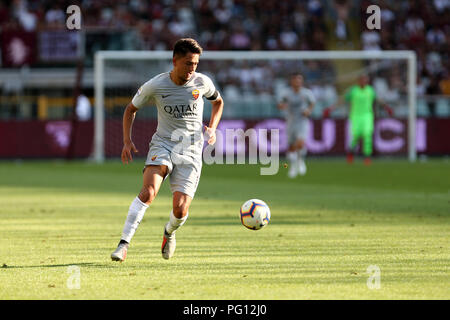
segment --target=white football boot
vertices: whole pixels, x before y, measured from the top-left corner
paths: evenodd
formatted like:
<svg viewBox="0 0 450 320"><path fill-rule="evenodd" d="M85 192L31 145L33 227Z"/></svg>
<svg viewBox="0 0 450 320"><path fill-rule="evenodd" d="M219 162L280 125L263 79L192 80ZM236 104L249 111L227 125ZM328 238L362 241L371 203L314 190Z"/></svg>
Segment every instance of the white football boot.
<svg viewBox="0 0 450 320"><path fill-rule="evenodd" d="M303 176L306 174L307 170L307 168L304 160L302 159L304 158L299 158L298 161L298 170L300 175Z"/></svg>
<svg viewBox="0 0 450 320"><path fill-rule="evenodd" d="M167 233L166 228L168 222L164 228L163 240L161 249L162 253L162 257L165 259L170 259L174 254L176 247L176 243L175 232L174 232L170 235Z"/></svg>
<svg viewBox="0 0 450 320"><path fill-rule="evenodd" d="M128 244L124 243L120 243L122 244L119 244L115 251L111 254L111 259L114 261L118 261L123 262L125 259L127 254Z"/></svg>
<svg viewBox="0 0 450 320"><path fill-rule="evenodd" d="M292 179L296 177L298 174L298 166L294 165L294 163L291 163L289 169L288 173L288 177Z"/></svg>

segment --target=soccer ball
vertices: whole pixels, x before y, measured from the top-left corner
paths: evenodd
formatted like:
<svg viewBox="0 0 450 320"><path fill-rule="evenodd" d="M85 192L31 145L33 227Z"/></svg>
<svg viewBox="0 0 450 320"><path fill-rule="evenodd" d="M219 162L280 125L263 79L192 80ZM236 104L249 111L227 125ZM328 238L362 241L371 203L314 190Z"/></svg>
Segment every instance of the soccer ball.
<svg viewBox="0 0 450 320"><path fill-rule="evenodd" d="M257 199L250 199L244 203L241 207L240 212L240 218L242 223L246 228L254 230L258 230L264 227L269 223L271 215L270 210L266 203L264 201Z"/></svg>

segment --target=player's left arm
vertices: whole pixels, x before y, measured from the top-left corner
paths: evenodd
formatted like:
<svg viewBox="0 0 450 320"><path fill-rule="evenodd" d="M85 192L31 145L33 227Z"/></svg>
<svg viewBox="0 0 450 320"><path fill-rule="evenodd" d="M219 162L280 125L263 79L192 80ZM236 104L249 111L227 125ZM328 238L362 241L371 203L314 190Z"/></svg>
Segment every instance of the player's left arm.
<svg viewBox="0 0 450 320"><path fill-rule="evenodd" d="M382 99L376 94L374 92L375 102L378 103L384 109L389 116L392 116L393 114L393 109Z"/></svg>
<svg viewBox="0 0 450 320"><path fill-rule="evenodd" d="M303 115L307 117L309 117L311 114L314 108L316 101L314 96L311 91L311 93L309 95L308 108L307 108L303 111Z"/></svg>
<svg viewBox="0 0 450 320"><path fill-rule="evenodd" d="M205 126L205 133L207 134L208 140L208 144L213 145L216 141L216 136L215 132L217 127L219 123L223 112L224 102L221 96L218 96L216 99L211 102L212 106L210 121L208 126Z"/></svg>
<svg viewBox="0 0 450 320"><path fill-rule="evenodd" d="M352 95L354 86L352 86L345 91L343 95L339 95L336 103L324 109L323 113L323 117L325 118L329 117L329 116L333 111L342 106L344 106L348 103L350 103L352 99Z"/></svg>

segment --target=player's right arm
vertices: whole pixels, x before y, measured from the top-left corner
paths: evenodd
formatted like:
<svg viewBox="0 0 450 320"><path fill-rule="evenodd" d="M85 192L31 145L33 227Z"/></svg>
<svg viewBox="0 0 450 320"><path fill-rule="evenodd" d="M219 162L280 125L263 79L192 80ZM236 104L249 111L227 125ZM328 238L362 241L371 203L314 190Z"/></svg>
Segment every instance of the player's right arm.
<svg viewBox="0 0 450 320"><path fill-rule="evenodd" d="M316 100L311 90L306 90L306 95L308 102L308 108L303 111L303 115L308 118L311 114L314 108L316 101Z"/></svg>
<svg viewBox="0 0 450 320"><path fill-rule="evenodd" d="M277 105L277 108L280 110L286 110L288 106L287 102L283 101L281 103L280 101Z"/></svg>
<svg viewBox="0 0 450 320"><path fill-rule="evenodd" d="M323 117L326 118L330 115L331 112L342 106L345 106L345 102L349 102L351 100L352 90L353 87L351 87L343 94L345 95L338 96L338 101L334 104L324 109L323 113Z"/></svg>
<svg viewBox="0 0 450 320"><path fill-rule="evenodd" d="M283 93L282 97L281 98L278 102L277 104L277 108L280 110L286 110L288 107L288 100L286 94L287 93Z"/></svg>
<svg viewBox="0 0 450 320"><path fill-rule="evenodd" d="M131 137L132 127L135 117L136 113L138 109L132 104L134 103L129 103L126 108L124 112L123 119L123 147L121 155L121 159L124 164L128 164L129 161L132 161L132 152L137 153L138 151L133 142Z"/></svg>
<svg viewBox="0 0 450 320"><path fill-rule="evenodd" d="M382 99L376 94L374 89L372 88L373 93L375 102L379 104L385 110L388 115L388 116L392 117L394 114L394 112L392 108Z"/></svg>
<svg viewBox="0 0 450 320"><path fill-rule="evenodd" d="M124 164L128 164L129 161L132 161L132 152L137 153L138 151L134 144L132 140L132 128L136 113L138 109L146 105L154 93L154 87L153 78L140 87L130 103L127 106L124 112L123 119L123 147L121 155L121 159Z"/></svg>

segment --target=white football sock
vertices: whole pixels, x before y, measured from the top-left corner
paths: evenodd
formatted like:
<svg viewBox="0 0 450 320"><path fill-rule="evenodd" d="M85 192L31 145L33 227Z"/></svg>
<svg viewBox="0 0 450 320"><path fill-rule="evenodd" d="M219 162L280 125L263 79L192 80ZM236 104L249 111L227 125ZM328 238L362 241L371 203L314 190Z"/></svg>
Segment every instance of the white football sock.
<svg viewBox="0 0 450 320"><path fill-rule="evenodd" d="M291 165L296 163L298 156L297 152L287 152L287 158L291 164Z"/></svg>
<svg viewBox="0 0 450 320"><path fill-rule="evenodd" d="M183 217L179 219L174 216L173 211L171 211L171 212L168 224L166 226L166 231L169 235L173 233L174 232L185 223L188 217L188 214L187 214Z"/></svg>
<svg viewBox="0 0 450 320"><path fill-rule="evenodd" d="M303 176L304 175L305 175L307 170L305 162L305 157L307 153L307 150L304 146L303 148L297 151L298 157L299 174Z"/></svg>
<svg viewBox="0 0 450 320"><path fill-rule="evenodd" d="M126 241L129 243L134 235L137 228L144 216L145 212L149 205L143 203L137 196L130 205L128 213L123 230L121 239Z"/></svg>
<svg viewBox="0 0 450 320"><path fill-rule="evenodd" d="M303 148L297 151L299 160L300 158L304 159L305 158L307 154L307 150L306 147L303 147Z"/></svg>

